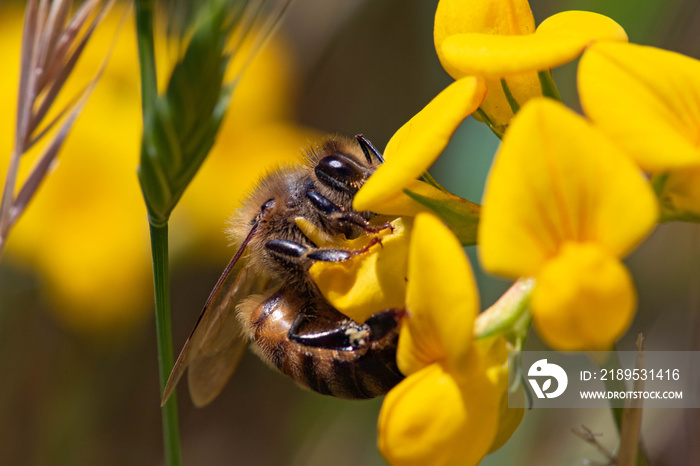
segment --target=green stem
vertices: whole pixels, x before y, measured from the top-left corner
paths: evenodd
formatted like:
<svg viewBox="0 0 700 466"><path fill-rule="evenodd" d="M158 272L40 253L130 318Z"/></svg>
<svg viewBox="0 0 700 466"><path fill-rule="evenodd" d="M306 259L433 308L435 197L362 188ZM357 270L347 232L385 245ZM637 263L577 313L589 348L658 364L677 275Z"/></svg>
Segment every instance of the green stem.
<svg viewBox="0 0 700 466"><path fill-rule="evenodd" d="M160 387L160 393L162 393L174 363L173 356L170 314L170 289L168 259L168 231L167 222L162 225L155 225L149 222L150 230L154 280L157 345ZM148 121L153 113L158 96L154 46L153 19L155 4L154 0L136 0L135 7L142 93L142 104L143 122ZM161 411L163 429L165 464L169 466L177 466L181 464L181 454L176 396L171 396Z"/></svg>
<svg viewBox="0 0 700 466"><path fill-rule="evenodd" d="M168 378L174 364L170 312L170 293L168 259L168 230L167 222L165 226L158 226L150 225L151 245L154 278L156 327L160 388L162 394ZM177 396L171 396L162 409L162 419L165 455L165 464L170 466L181 465L181 459L178 420L177 401Z"/></svg>
<svg viewBox="0 0 700 466"><path fill-rule="evenodd" d="M136 0L135 5L135 9L137 32L137 42L138 46L141 78L142 98L142 109L144 117L152 113L157 99L157 78L155 60L153 24L153 13L155 6L154 0Z"/></svg>
<svg viewBox="0 0 700 466"><path fill-rule="evenodd" d="M505 79L501 78L500 82L505 96L514 115L520 110L520 106L515 98L512 94L509 88Z"/></svg>
<svg viewBox="0 0 700 466"><path fill-rule="evenodd" d="M554 81L551 70L547 70L545 71L538 72L538 76L540 83L543 96L551 98L561 102L562 99L555 82Z"/></svg>
<svg viewBox="0 0 700 466"><path fill-rule="evenodd" d="M528 312L530 299L535 283L534 278L520 278L493 305L479 314L474 325L474 334L476 339L485 338L499 333L510 332L517 332L522 339L528 334L531 319Z"/></svg>
<svg viewBox="0 0 700 466"><path fill-rule="evenodd" d="M700 223L700 216L689 213L680 214L662 205L660 210L659 223L665 223L675 221L679 221L691 223Z"/></svg>
<svg viewBox="0 0 700 466"><path fill-rule="evenodd" d="M474 114L476 119L486 124L489 128L499 139L503 138L505 131L505 127L500 126L495 124L484 111L479 107Z"/></svg>

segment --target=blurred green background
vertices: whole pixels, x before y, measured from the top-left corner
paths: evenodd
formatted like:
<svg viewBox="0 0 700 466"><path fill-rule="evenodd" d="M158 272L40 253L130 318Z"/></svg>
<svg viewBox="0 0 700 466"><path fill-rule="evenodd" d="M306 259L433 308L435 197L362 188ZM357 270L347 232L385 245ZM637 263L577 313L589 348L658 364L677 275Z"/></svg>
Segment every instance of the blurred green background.
<svg viewBox="0 0 700 466"><path fill-rule="evenodd" d="M133 30L128 26L122 33L105 76L60 157L61 162L11 236L0 267L0 465L155 465L163 462L146 216L134 174L138 160L139 100ZM171 226L172 311L176 352L181 347L215 281L233 253L224 232L226 220L257 176L325 133L363 134L381 149L397 129L451 81L436 59L432 41L432 22L437 1L296 0L262 62L251 67L249 84L242 83L215 152L175 213ZM184 384L178 392L184 463L191 465L384 465L376 449L376 418L382 401L348 402L308 393L248 354L223 394L206 409L193 409ZM634 325L619 347L631 351L637 332L645 332L648 350L700 350L700 228L694 224L663 224L627 261L639 290L640 308ZM602 434L600 442L613 451L618 438L608 410L531 410L507 446L485 459L484 464L551 465L580 464L584 458L602 461L601 455L569 431L582 425ZM577 8L606 14L624 26L633 42L657 46L700 58L700 4L695 0L639 0L577 1L531 0L536 23L558 11ZM498 140L482 125L468 118L431 171L438 180L455 193L478 203ZM642 432L654 465L700 464L700 412L696 410L646 410ZM0 5L0 106L0 160L4 172L11 147L23 2L3 1ZM485 308L509 285L480 273L474 249L469 251ZM565 101L576 109L575 63L554 72ZM527 349L544 348L533 333ZM112 32L105 32L107 39L94 39L104 49ZM113 32L117 20L105 23L105 29Z"/></svg>

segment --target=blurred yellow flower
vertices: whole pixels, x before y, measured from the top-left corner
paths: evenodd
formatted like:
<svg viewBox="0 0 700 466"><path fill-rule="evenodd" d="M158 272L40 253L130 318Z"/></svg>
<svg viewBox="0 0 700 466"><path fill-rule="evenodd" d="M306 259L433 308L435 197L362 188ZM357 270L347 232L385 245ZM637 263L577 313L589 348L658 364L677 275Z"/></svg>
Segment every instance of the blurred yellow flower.
<svg viewBox="0 0 700 466"><path fill-rule="evenodd" d="M700 139L700 61L669 51L633 44L601 43L593 46L582 57L578 72L578 83L582 106L587 116L644 170L656 174L668 174L660 195L664 207L676 215L690 214L700 218L700 151L697 144Z"/></svg>
<svg viewBox="0 0 700 466"><path fill-rule="evenodd" d="M43 290L55 305L61 319L70 326L87 330L109 329L117 330L146 315L151 285L148 257L148 233L143 221L144 212L134 172L139 148L140 128L140 104L134 34L126 27L115 46L111 62L60 153L57 168L50 174L9 237L6 259L27 261L37 268L45 284ZM0 16L0 48L7 54L2 58L5 68L0 85L4 108L10 109L16 106L19 47L22 30L23 11L15 8L5 8ZM66 102L97 73L112 40L123 8L116 8L97 29L60 97ZM15 115L12 111L3 112L0 130L5 145L0 150L3 168L7 166ZM25 174L31 162L25 160L22 167Z"/></svg>
<svg viewBox="0 0 700 466"><path fill-rule="evenodd" d="M313 129L302 127L294 122L295 96L297 87L295 61L291 50L285 44L284 38L277 35L272 38L248 66L234 91L232 103L224 119L215 145L175 210L170 221L171 232L187 232L187 243L196 247L198 257L225 263L221 258L232 255L228 242L222 233L235 210L264 174L278 166L300 161L305 150L316 145L323 139L324 135ZM236 70L235 58L231 68ZM246 56L245 48L240 55Z"/></svg>
<svg viewBox="0 0 700 466"><path fill-rule="evenodd" d="M152 307L148 223L136 176L141 134L138 58L133 24L128 20L116 41L110 60L98 85L60 153L58 167L49 176L10 235L5 260L29 262L38 270L44 284L43 289L64 324L78 331L114 333L148 319ZM299 129L291 123L292 96L294 91L292 59L282 40L272 40L253 62L236 89L234 100L215 149L183 199L171 223L172 249L174 254L196 245L225 263L225 221L250 185L270 164L296 157L312 133ZM0 105L7 110L15 107L23 13L20 9L3 6L0 16L0 47L5 67L0 75ZM113 9L95 33L67 85L65 99L69 99L97 72L112 41L124 6ZM5 111L0 118L0 166L6 167L11 148L14 111ZM31 166L31 152L23 163Z"/></svg>
<svg viewBox="0 0 700 466"><path fill-rule="evenodd" d="M471 75L485 78L488 91L477 117L486 121L495 132L502 135L515 111L529 99L542 95L542 87L537 72L545 71L573 60L592 42L599 40L627 41L627 37L623 29L611 19L595 13L579 11L566 11L545 19L535 31L534 20L527 0L440 0L435 19L434 38L437 54L445 70L456 79Z"/></svg>
<svg viewBox="0 0 700 466"><path fill-rule="evenodd" d="M543 98L529 102L516 117L494 162L485 192L479 233L480 257L483 267L490 272L507 277L537 277L531 305L534 322L538 332L549 345L560 350L606 350L625 332L632 320L636 306L636 295L631 278L619 259L627 254L650 232L656 221L658 208L651 188L635 165L603 135L583 119L559 103Z"/></svg>
<svg viewBox="0 0 700 466"><path fill-rule="evenodd" d="M479 305L474 279L467 259L458 240L436 216L422 212L416 218L410 244L405 318L400 332L397 359L398 367L407 377L386 395L379 419L379 449L391 465L476 465L485 455L505 442L520 422L522 410L508 409L506 404L507 370L507 350L505 342L501 337L473 341L473 328Z"/></svg>

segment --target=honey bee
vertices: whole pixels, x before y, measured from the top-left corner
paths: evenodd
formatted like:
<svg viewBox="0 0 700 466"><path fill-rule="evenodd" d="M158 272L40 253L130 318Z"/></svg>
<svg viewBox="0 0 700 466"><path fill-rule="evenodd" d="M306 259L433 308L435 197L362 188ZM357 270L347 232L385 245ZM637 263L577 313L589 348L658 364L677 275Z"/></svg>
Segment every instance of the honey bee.
<svg viewBox="0 0 700 466"><path fill-rule="evenodd" d="M190 395L195 405L204 406L217 396L230 378L248 345L264 360L303 386L320 393L348 399L364 399L384 394L403 378L396 365L396 348L401 311L394 309L381 310L361 324L345 316L328 303L308 274L309 267L316 261L340 262L364 251L320 248L297 227L296 220L300 216L329 238L342 234L350 240L366 233L376 233L391 226L370 223L376 214L352 210L352 202L355 194L383 160L381 155L365 137L356 135L357 142L338 137L329 139L317 149L308 151L304 163L293 167L283 167L267 175L247 199L232 222L231 234L238 249L212 291L194 328L179 355L164 391L163 404L167 400L187 367Z"/></svg>

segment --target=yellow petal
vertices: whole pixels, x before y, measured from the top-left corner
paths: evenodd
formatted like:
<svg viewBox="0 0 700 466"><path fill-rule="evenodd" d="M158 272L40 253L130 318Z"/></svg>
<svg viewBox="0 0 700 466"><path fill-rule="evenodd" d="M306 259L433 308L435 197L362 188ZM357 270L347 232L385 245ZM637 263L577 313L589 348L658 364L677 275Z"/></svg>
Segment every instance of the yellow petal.
<svg viewBox="0 0 700 466"><path fill-rule="evenodd" d="M470 265L459 242L449 229L436 217L423 212L417 216L410 244L408 282L406 300L407 318L400 335L397 353L397 363L402 373L408 375L435 361L443 361L447 367L457 372L466 364L473 333L473 324L479 308L477 291Z"/></svg>
<svg viewBox="0 0 700 466"><path fill-rule="evenodd" d="M578 11L568 11L554 15L543 22L534 34L529 27L498 28L457 26L447 27L442 25L439 34L437 16L436 21L435 43L442 66L455 78L470 75L484 77L487 81L488 92L480 108L493 126L504 131L513 116L513 112L502 87L501 78L505 79L510 93L519 106L523 106L528 100L541 95L541 85L535 72L547 70L571 61L579 55L587 45L596 40L628 40L624 30L616 23L607 17L595 13ZM511 2L491 2L497 4L507 4Z"/></svg>
<svg viewBox="0 0 700 466"><path fill-rule="evenodd" d="M636 293L629 273L619 260L609 255L596 245L567 243L559 255L548 263L537 277L537 282L532 298L531 307L537 331L544 341L553 348L564 351L593 350L608 350L626 331L633 319L636 307Z"/></svg>
<svg viewBox="0 0 700 466"><path fill-rule="evenodd" d="M571 10L558 13L547 18L537 27L535 35L572 36L587 38L589 43L602 40L618 41L627 42L628 37L624 29L616 22L610 18L604 15L592 12Z"/></svg>
<svg viewBox="0 0 700 466"><path fill-rule="evenodd" d="M453 133L464 119L479 107L485 93L485 85L480 79L467 77L453 83L436 96L429 104L396 132L387 145L384 155L386 162L380 166L355 196L354 206L357 211L376 211L384 201L391 198L411 181L419 177L437 158L447 145Z"/></svg>
<svg viewBox="0 0 700 466"><path fill-rule="evenodd" d="M485 371L486 375L493 385L495 392L499 393L500 398L498 410L498 426L496 435L490 448L489 453L499 449L512 435L522 420L524 413L524 408L508 408L508 344L502 335L475 340L473 344L472 351L481 363L481 371ZM518 394L523 396L522 388ZM462 383L471 383L468 379Z"/></svg>
<svg viewBox="0 0 700 466"><path fill-rule="evenodd" d="M484 195L479 231L480 257L483 267L493 273L515 278L535 275L545 262L556 255L566 241L595 242L615 256L623 256L639 243L655 224L658 209L654 195L636 166L606 138L582 118L562 105L548 99L536 99L527 104L515 118L494 161Z"/></svg>
<svg viewBox="0 0 700 466"><path fill-rule="evenodd" d="M434 41L438 57L446 71L456 79L465 76L445 62L442 50L442 45L446 38L455 34L472 33L477 33L497 35L511 35L532 34L535 29L534 20L527 0L494 1L490 0L440 0L436 11L434 27Z"/></svg>
<svg viewBox="0 0 700 466"><path fill-rule="evenodd" d="M471 33L479 33L495 35L519 35L532 34L535 30L534 20L527 0L494 1L490 0L441 0L436 11L434 33L434 41L439 60L447 72L456 79L462 78L466 75L446 61L442 50L445 39L456 34ZM486 79L486 85L489 90L480 108L488 122L496 131L503 133L513 116L513 112L501 85L500 79ZM532 73L508 77L508 88L514 99L522 105L530 98L541 95L540 84L536 75ZM484 119L475 114L477 120L484 121Z"/></svg>
<svg viewBox="0 0 700 466"><path fill-rule="evenodd" d="M508 393L503 393L499 406L499 418L497 432L488 453L491 453L499 449L508 441L520 424L524 416L524 407L514 408L508 406ZM521 385L518 389L520 395L524 396L524 392Z"/></svg>
<svg viewBox="0 0 700 466"><path fill-rule="evenodd" d="M593 46L582 57L578 72L579 93L585 113L644 169L651 172L656 172L683 167L700 163L700 62L685 56L655 48L630 44L600 43Z"/></svg>
<svg viewBox="0 0 700 466"><path fill-rule="evenodd" d="M358 322L362 322L375 313L389 308L403 309L406 291L406 276L409 232L411 228L411 220L399 218L391 222L394 230L388 229L377 235L381 239L381 243L371 247L366 253L358 254L343 262L316 262L309 270L310 275L328 301L342 313ZM371 236L367 235L356 240L339 243L319 243L323 246L340 247L347 249L359 249L367 243ZM311 233L310 238L316 237Z"/></svg>
<svg viewBox="0 0 700 466"><path fill-rule="evenodd" d="M442 43L442 56L447 68L458 70L458 76L471 75L495 78L531 71L542 71L562 65L577 57L587 45L598 40L628 41L623 28L610 18L596 13L579 11L567 11L549 17L538 28L535 34L519 35L495 35L480 33L462 33L446 37Z"/></svg>
<svg viewBox="0 0 700 466"><path fill-rule="evenodd" d="M362 234L356 238L352 239L347 239L344 234L340 234L332 236L321 230L304 217L295 217L295 225L300 229L305 236L320 248L330 248L337 249L339 248L351 250L361 249L369 245L370 241L375 237L382 240L394 232L391 228L387 228L380 231L376 234Z"/></svg>
<svg viewBox="0 0 700 466"><path fill-rule="evenodd" d="M379 418L379 449L386 460L393 465L415 465L419 466L456 465L465 466L476 465L488 451L496 434L499 396L493 389L493 385L483 375L474 373L470 385L460 385L440 364L432 364L407 378L389 392L384 401Z"/></svg>
<svg viewBox="0 0 700 466"><path fill-rule="evenodd" d="M686 168L673 171L669 173L660 196L664 203L673 210L673 214L681 217L686 215L691 216L700 217L700 164Z"/></svg>
<svg viewBox="0 0 700 466"><path fill-rule="evenodd" d="M605 16L590 12L568 11L550 17L542 23L535 34L502 36L470 33L453 35L446 38L442 45L442 57L449 68L458 70L459 74L497 78L530 71L543 71L565 64L577 57L587 45L596 40L628 40L625 32L617 23Z"/></svg>

